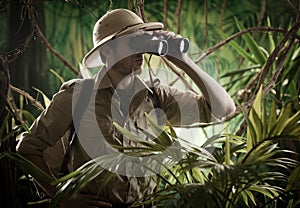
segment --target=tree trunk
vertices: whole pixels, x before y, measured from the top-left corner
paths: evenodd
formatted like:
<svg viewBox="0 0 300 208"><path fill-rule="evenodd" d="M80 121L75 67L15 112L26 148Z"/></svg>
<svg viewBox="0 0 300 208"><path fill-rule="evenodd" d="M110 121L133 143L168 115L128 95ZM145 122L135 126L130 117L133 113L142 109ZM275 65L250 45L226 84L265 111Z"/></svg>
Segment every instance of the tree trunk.
<svg viewBox="0 0 300 208"><path fill-rule="evenodd" d="M48 67L46 53L46 49L39 39L33 36L27 47L25 47L26 50L21 51L20 56L9 65L10 68L11 82L13 85L25 90L30 93L34 93L32 87L37 87L43 91L47 90L48 71ZM12 50L20 47L20 46L33 31L32 23L30 22L26 8L22 3L22 1L14 0L10 2L9 19L8 49L8 50ZM45 26L45 21L43 3L44 2L40 1L33 5L35 9L39 27L43 30Z"/></svg>
<svg viewBox="0 0 300 208"><path fill-rule="evenodd" d="M3 140L12 130L12 117L9 111L7 110L9 107L7 104L7 96L9 88L9 74L8 67L2 58L0 57L0 100L1 98L0 107L0 124L1 124L0 128L3 129L3 132L0 132L0 155L5 152L15 152L16 140L13 135L4 141ZM14 162L5 157L0 157L0 195L1 207L6 208L12 208L16 207L16 166Z"/></svg>

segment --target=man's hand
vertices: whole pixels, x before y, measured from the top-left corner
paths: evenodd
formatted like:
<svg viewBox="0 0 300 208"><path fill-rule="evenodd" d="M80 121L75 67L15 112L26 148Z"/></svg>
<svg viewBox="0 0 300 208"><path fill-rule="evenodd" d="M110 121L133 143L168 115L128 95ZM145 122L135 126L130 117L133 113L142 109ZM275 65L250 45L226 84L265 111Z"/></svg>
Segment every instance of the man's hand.
<svg viewBox="0 0 300 208"><path fill-rule="evenodd" d="M108 207L112 207L112 204L108 202L108 201L106 198L94 195L78 193L74 198L69 199L65 199L62 201L61 208L91 208Z"/></svg>
<svg viewBox="0 0 300 208"><path fill-rule="evenodd" d="M165 57L179 68L183 70L194 82L198 87L202 93L206 100L210 106L213 117L217 119L223 119L227 116L235 111L235 104L230 96L218 82L205 72L195 63L190 58L187 53L181 53L178 47L169 47L169 51ZM176 43L176 40L183 38L179 34L175 34L169 31L156 31L152 33L162 37L162 39L168 40L168 43Z"/></svg>

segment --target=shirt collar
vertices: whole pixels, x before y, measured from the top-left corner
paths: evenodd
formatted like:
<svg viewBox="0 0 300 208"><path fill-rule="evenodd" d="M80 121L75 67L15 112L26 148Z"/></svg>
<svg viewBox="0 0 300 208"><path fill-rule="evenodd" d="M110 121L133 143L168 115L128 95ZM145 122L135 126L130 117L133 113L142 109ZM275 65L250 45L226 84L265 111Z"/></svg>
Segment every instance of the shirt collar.
<svg viewBox="0 0 300 208"><path fill-rule="evenodd" d="M107 72L105 68L103 68L100 72L96 74L95 80L98 86L98 89L102 89L113 88L113 86L111 82L109 77L106 72ZM142 89L146 89L152 94L153 92L145 82L145 81L142 80L140 76L136 75L134 75L134 87L135 91L138 91Z"/></svg>

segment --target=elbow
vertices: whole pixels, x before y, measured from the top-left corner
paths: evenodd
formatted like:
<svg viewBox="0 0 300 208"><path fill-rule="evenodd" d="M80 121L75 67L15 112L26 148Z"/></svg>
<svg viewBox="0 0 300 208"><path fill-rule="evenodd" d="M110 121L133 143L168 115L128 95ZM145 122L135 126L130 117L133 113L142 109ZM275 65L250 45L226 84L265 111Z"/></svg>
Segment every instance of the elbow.
<svg viewBox="0 0 300 208"><path fill-rule="evenodd" d="M212 113L216 119L220 119L222 120L224 119L235 112L236 111L236 107L232 99L230 98L224 102L216 104L215 103L212 105L211 106Z"/></svg>
<svg viewBox="0 0 300 208"><path fill-rule="evenodd" d="M223 116L227 117L227 116L232 114L236 111L236 107L233 100L231 98L226 102L225 109L224 108L225 115Z"/></svg>

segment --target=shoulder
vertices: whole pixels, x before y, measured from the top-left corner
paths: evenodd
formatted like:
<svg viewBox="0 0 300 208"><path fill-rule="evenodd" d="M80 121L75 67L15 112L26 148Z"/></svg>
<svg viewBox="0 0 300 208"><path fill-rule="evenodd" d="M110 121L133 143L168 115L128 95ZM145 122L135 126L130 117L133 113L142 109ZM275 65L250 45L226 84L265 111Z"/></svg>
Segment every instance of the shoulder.
<svg viewBox="0 0 300 208"><path fill-rule="evenodd" d="M74 84L81 84L83 81L83 79L76 78L78 79L72 79L65 82L61 85L60 90L60 91L63 90L70 88L72 88L76 85Z"/></svg>
<svg viewBox="0 0 300 208"><path fill-rule="evenodd" d="M59 94L61 92L68 91L79 90L83 87L86 88L92 88L93 84L94 84L94 80L93 78L83 79L78 78L76 79L72 79L68 81L63 83L60 88L59 90Z"/></svg>
<svg viewBox="0 0 300 208"><path fill-rule="evenodd" d="M72 101L72 97L74 96L74 91L76 91L77 87L82 86L82 84L84 81L84 79L77 78L79 79L72 79L67 81L63 83L58 91L58 92L53 95L52 102L57 103L68 103Z"/></svg>

